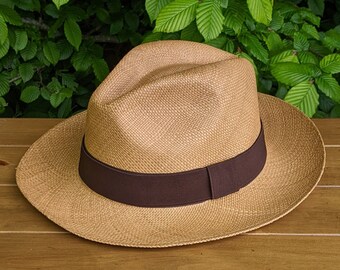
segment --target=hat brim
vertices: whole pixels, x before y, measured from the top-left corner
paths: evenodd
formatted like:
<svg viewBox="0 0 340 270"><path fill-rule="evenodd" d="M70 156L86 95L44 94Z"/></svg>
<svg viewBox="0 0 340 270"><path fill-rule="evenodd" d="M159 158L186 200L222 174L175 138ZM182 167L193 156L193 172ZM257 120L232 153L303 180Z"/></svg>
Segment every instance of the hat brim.
<svg viewBox="0 0 340 270"><path fill-rule="evenodd" d="M95 241L115 245L137 247L167 247L199 243L228 237L259 228L284 216L300 204L312 191L321 177L325 164L325 152L323 142L319 132L311 120L294 107L276 98L259 93L260 112L264 130L267 149L267 160L263 170L250 184L237 192L222 198L187 206L163 208L147 208L132 206L113 201L94 192L83 183L78 174L78 165L81 143L85 127L86 111L67 119L50 130L32 145L22 159L17 169L17 183L21 191L31 204L51 220L65 229L81 237Z"/></svg>

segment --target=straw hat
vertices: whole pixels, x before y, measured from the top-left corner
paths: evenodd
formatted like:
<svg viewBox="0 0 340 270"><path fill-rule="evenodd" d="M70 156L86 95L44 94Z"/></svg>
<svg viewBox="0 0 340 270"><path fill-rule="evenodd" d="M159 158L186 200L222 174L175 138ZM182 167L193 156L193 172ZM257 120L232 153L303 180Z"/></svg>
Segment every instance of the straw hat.
<svg viewBox="0 0 340 270"><path fill-rule="evenodd" d="M32 145L22 159L17 169L17 183L24 196L41 212L58 225L77 235L95 241L115 245L139 247L165 247L191 244L224 238L259 228L284 216L300 204L312 191L321 177L325 163L325 153L322 139L313 122L297 109L275 97L257 93L256 80L252 65L246 60L221 50L202 44L184 41L161 41L141 45L131 50L107 77L93 94L89 103L88 110L71 117L51 129Z"/></svg>

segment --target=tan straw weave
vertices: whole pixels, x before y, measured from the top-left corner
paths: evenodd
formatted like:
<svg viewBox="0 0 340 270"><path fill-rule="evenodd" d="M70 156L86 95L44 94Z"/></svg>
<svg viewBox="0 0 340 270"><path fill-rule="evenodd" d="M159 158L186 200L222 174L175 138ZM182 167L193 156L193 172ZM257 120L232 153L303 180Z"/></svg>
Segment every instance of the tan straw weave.
<svg viewBox="0 0 340 270"><path fill-rule="evenodd" d="M18 186L26 198L40 211L50 219L72 233L91 240L114 245L141 247L164 247L197 243L228 237L258 228L274 221L291 211L304 200L317 184L323 171L325 160L325 152L321 137L313 122L295 108L276 98L257 93L253 67L248 61L207 45L183 41L161 41L141 45L130 51L92 95L87 112L81 113L66 120L49 131L31 146L21 161L17 170ZM94 192L83 183L78 174L78 169L81 141L85 132L85 144L89 152L97 159L109 165L128 171L146 173L171 173L201 168L233 157L248 149L257 138L260 130L260 119L262 120L267 150L267 160L264 168L254 181L239 191L222 198L185 206L162 208L147 208L128 205L108 199Z"/></svg>

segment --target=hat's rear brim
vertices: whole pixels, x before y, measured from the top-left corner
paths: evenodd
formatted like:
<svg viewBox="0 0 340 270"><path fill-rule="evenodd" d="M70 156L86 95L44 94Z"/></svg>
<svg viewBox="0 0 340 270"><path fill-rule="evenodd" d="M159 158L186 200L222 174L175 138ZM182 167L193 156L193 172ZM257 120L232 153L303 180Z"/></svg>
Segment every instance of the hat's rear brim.
<svg viewBox="0 0 340 270"><path fill-rule="evenodd" d="M258 177L247 186L235 193L222 198L187 206L164 208L146 208L132 206L113 201L95 193L83 183L78 174L78 165L81 143L85 128L86 112L78 114L64 121L50 130L31 146L22 159L17 170L17 184L28 201L51 220L67 230L84 238L99 242L115 245L139 247L164 247L190 244L225 238L255 229L270 223L289 213L307 197L319 181L325 165L325 152L323 142L319 132L313 122L292 106L274 97L259 94L260 112L264 130L267 149L267 160L264 168Z"/></svg>

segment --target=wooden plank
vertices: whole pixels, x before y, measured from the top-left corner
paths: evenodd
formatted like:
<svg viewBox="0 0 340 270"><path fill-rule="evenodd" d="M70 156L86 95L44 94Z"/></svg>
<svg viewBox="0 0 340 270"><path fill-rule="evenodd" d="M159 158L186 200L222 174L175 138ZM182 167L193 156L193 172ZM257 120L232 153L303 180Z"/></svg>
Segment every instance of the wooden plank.
<svg viewBox="0 0 340 270"><path fill-rule="evenodd" d="M324 140L325 144L330 145L340 145L340 120L339 118L336 118L332 119L313 119L314 122L318 128Z"/></svg>
<svg viewBox="0 0 340 270"><path fill-rule="evenodd" d="M64 230L57 225L52 222L39 212L26 200L17 187L10 186L8 187L0 187L0 231L64 231Z"/></svg>
<svg viewBox="0 0 340 270"><path fill-rule="evenodd" d="M29 145L31 144L50 128L61 121L61 119L0 119L0 145ZM314 123L316 124L320 131L326 144L331 145L340 145L340 119L313 119Z"/></svg>
<svg viewBox="0 0 340 270"><path fill-rule="evenodd" d="M0 147L0 185L7 184L15 184L15 169L21 158L23 154L24 154L28 147ZM327 157L326 166L323 177L320 181L319 185L340 185L340 147L330 147L326 148Z"/></svg>
<svg viewBox="0 0 340 270"><path fill-rule="evenodd" d="M5 118L0 120L0 145L29 145L31 144L49 129L54 126L58 123L62 121L61 119L23 119L16 118L18 119L11 119Z"/></svg>
<svg viewBox="0 0 340 270"><path fill-rule="evenodd" d="M0 265L5 269L100 269L146 269L150 270L171 269L250 269L336 269L340 261L339 251L340 247L340 237L318 237L308 236L298 237L286 236L282 237L272 236L265 237L257 236L242 236L211 242L188 246L159 249L143 249L118 247L100 244L81 239L69 234L46 235L12 234L0 234Z"/></svg>
<svg viewBox="0 0 340 270"><path fill-rule="evenodd" d="M340 213L339 209L340 201L340 188L316 188L308 198L304 202L288 215L277 221L254 232L265 233L305 233L340 234ZM29 203L22 195L17 187L0 187L0 231L54 231L58 232L63 230L59 226L55 225L33 207Z"/></svg>
<svg viewBox="0 0 340 270"><path fill-rule="evenodd" d="M17 166L21 158L28 148L29 147L0 147L0 185L3 184L15 184L15 169Z"/></svg>
<svg viewBox="0 0 340 270"><path fill-rule="evenodd" d="M330 148L326 148L326 164L323 176L319 183L319 185L340 185L340 147L334 147Z"/></svg>

